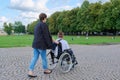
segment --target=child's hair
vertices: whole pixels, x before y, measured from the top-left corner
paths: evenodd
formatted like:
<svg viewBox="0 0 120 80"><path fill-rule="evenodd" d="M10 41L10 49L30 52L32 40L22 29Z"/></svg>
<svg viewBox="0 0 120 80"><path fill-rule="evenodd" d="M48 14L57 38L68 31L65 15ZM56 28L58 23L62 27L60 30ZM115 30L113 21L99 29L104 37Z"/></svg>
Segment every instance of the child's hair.
<svg viewBox="0 0 120 80"><path fill-rule="evenodd" d="M58 36L59 38L63 38L64 34L61 30L59 33L58 31Z"/></svg>

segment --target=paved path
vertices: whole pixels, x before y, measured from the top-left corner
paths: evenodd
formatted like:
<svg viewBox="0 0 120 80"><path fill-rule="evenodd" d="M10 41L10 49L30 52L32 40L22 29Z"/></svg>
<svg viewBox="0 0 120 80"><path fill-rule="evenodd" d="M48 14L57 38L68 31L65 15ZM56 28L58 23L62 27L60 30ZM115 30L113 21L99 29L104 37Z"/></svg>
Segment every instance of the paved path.
<svg viewBox="0 0 120 80"><path fill-rule="evenodd" d="M83 45L71 45L72 49L73 49L79 63L73 70L68 73L64 74L62 74L56 69L54 69L52 73L48 75L43 74L43 71L41 67L41 63L40 58L36 66L35 71L35 72L38 76L37 78L31 79L27 77L28 68L30 60L31 60L32 54L32 49L31 47L13 48L0 48L0 80L120 80L120 45L103 45L105 46L100 45L96 46L98 45L87 46Z"/></svg>

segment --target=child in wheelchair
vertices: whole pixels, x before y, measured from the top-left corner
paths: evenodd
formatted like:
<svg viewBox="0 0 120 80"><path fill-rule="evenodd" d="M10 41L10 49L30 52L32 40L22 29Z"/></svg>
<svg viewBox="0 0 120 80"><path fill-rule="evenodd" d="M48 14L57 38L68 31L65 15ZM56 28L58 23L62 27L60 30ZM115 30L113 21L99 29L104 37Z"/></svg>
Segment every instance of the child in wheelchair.
<svg viewBox="0 0 120 80"><path fill-rule="evenodd" d="M53 43L53 49L49 52L51 56L52 61L53 65L55 63L54 59L57 58L55 59L59 59L62 54L62 53L66 52L69 53L72 59L72 63L75 65L78 64L78 63L74 54L72 50L69 46L67 41L63 39L64 35L64 33L63 32L59 32L58 35L58 39L56 40L58 43L59 44Z"/></svg>

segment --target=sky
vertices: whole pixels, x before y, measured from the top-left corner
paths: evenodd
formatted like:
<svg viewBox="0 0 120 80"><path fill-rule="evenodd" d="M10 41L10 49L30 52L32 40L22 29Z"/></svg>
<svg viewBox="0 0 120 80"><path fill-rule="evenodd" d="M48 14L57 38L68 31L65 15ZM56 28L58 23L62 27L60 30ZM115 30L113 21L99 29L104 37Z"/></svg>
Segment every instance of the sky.
<svg viewBox="0 0 120 80"><path fill-rule="evenodd" d="M70 10L77 7L80 7L84 0L0 0L0 4L1 2L0 7L0 28L4 28L2 27L4 22L10 23L14 23L16 21L20 21L25 25L26 25L37 19L38 19L38 17L41 12L45 13L49 16L53 13L57 11ZM87 0L91 3L94 3L100 1L104 3L104 2L108 2L110 0Z"/></svg>

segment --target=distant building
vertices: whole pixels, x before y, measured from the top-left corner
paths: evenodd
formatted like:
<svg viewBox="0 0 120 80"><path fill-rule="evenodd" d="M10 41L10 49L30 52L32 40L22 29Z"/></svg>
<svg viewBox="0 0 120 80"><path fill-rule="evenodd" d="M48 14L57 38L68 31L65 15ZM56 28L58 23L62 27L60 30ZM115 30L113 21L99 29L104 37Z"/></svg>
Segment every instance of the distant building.
<svg viewBox="0 0 120 80"><path fill-rule="evenodd" d="M7 35L7 33L2 29L0 29L0 35Z"/></svg>

